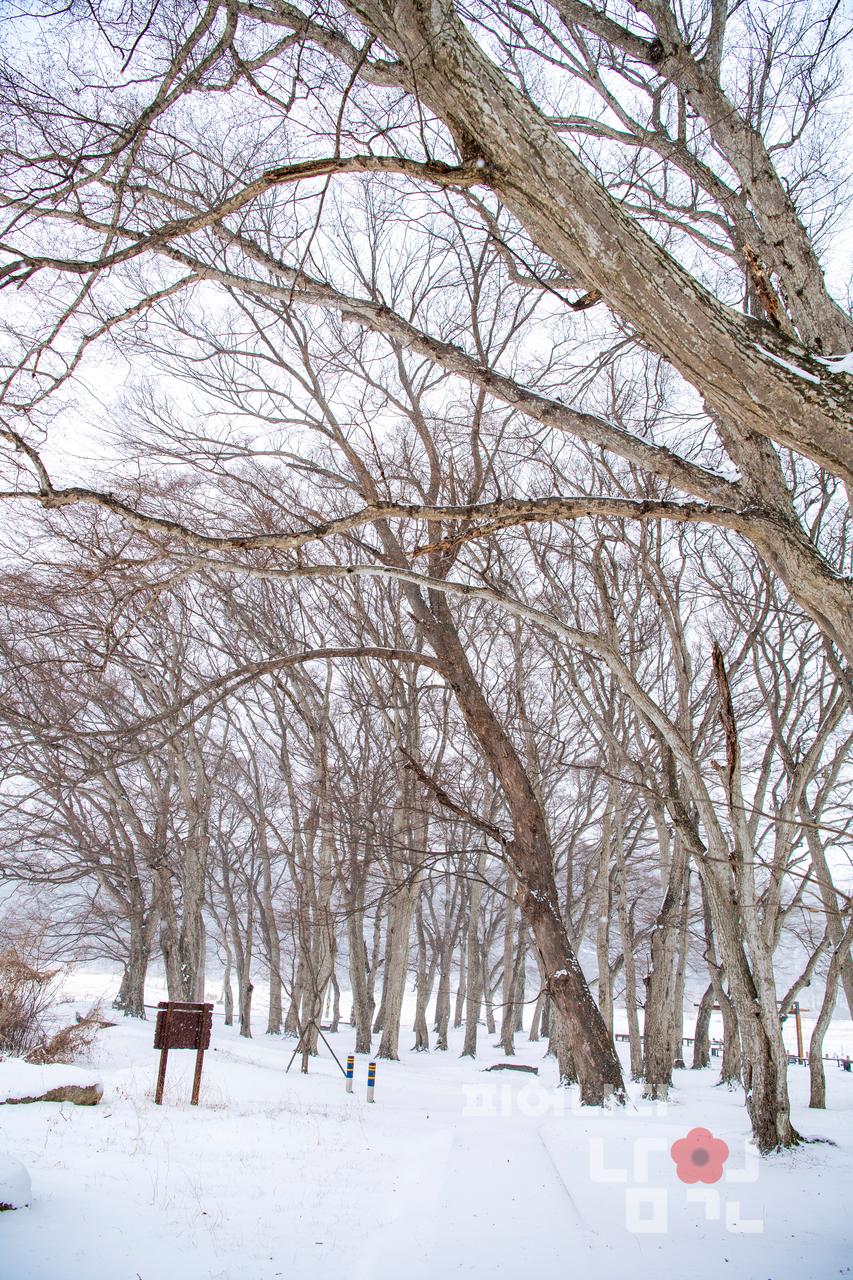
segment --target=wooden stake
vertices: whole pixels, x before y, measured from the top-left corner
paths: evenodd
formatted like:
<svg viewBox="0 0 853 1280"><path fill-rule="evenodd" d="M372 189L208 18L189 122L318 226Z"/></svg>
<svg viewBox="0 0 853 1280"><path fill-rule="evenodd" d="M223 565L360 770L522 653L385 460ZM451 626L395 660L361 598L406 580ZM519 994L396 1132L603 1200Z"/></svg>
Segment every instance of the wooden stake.
<svg viewBox="0 0 853 1280"><path fill-rule="evenodd" d="M297 1025L299 1032L299 1037L295 1048L288 1063L285 1074L288 1074L294 1060L299 1052L302 1045L305 1034L305 1030L299 1023L297 1018Z"/></svg>
<svg viewBox="0 0 853 1280"><path fill-rule="evenodd" d="M200 1043L196 1056L195 1069L191 1100L191 1105L197 1106L199 1103L200 1088L204 1055L205 1050Z"/></svg>
<svg viewBox="0 0 853 1280"><path fill-rule="evenodd" d="M161 1051L157 1083L155 1094L155 1104L162 1105L166 1074L172 1010L168 1004L164 1021L164 1030L163 1047Z"/></svg>

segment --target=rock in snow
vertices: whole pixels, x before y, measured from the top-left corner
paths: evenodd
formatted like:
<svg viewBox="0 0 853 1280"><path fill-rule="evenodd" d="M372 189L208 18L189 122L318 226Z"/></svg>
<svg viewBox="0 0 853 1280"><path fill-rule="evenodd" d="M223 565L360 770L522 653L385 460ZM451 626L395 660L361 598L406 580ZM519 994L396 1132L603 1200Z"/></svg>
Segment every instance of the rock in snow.
<svg viewBox="0 0 853 1280"><path fill-rule="evenodd" d="M8 1059L0 1062L0 1105L39 1102L71 1102L78 1105L96 1105L103 1095L103 1086L94 1072L62 1064L51 1064L44 1066L37 1066L18 1059Z"/></svg>
<svg viewBox="0 0 853 1280"><path fill-rule="evenodd" d="M23 1164L14 1157L0 1153L0 1211L18 1209L26 1207L31 1203L31 1183L29 1175Z"/></svg>

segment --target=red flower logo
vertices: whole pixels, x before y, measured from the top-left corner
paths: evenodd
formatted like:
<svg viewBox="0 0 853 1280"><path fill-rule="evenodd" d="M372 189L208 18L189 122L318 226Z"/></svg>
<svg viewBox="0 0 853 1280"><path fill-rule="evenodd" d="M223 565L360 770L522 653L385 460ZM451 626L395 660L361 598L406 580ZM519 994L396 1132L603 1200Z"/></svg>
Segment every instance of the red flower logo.
<svg viewBox="0 0 853 1280"><path fill-rule="evenodd" d="M675 1142L671 1148L671 1155L676 1165L677 1176L682 1182L690 1184L700 1182L711 1184L720 1180L723 1173L723 1167L729 1155L729 1148L723 1140L715 1138L708 1129L698 1127L693 1129L683 1138Z"/></svg>

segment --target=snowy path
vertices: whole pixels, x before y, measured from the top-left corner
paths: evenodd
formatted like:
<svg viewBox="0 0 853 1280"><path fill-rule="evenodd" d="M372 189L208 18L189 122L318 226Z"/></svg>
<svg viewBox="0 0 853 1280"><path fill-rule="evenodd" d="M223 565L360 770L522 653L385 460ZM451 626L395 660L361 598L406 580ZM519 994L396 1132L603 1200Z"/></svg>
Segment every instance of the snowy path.
<svg viewBox="0 0 853 1280"><path fill-rule="evenodd" d="M455 1129L445 1128L427 1140L411 1145L407 1154L409 1167L396 1193L401 1213L389 1228L372 1232L354 1269L356 1280L389 1280L400 1275L400 1258L406 1258L406 1274L416 1280L437 1275L471 1276L471 1260L476 1258L478 1273L499 1280L516 1280L519 1272L519 1246L523 1247L525 1267L542 1280L566 1276L568 1263L584 1230L577 1206L556 1169L540 1133L542 1119L510 1119L498 1128L488 1118L462 1117Z"/></svg>

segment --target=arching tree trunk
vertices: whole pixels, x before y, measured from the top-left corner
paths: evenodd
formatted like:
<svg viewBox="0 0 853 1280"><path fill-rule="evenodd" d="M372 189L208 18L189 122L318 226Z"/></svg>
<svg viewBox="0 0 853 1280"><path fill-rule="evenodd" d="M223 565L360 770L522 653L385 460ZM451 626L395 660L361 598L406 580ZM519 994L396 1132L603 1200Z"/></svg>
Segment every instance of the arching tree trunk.
<svg viewBox="0 0 853 1280"><path fill-rule="evenodd" d="M571 944L561 915L554 875L554 862L545 815L535 791L510 738L493 713L471 669L446 600L433 591L428 615L418 594L413 600L428 632L431 645L445 668L463 715L502 790L513 821L514 833L512 840L500 839L517 881L516 900L528 924L546 974L549 992L566 1025L584 1104L600 1105L610 1097L625 1100L621 1068L611 1034L591 995Z"/></svg>

